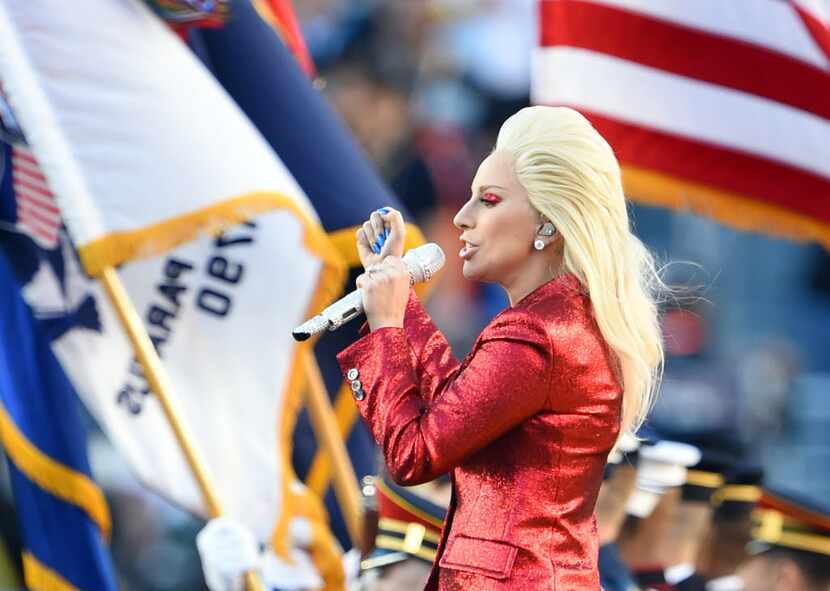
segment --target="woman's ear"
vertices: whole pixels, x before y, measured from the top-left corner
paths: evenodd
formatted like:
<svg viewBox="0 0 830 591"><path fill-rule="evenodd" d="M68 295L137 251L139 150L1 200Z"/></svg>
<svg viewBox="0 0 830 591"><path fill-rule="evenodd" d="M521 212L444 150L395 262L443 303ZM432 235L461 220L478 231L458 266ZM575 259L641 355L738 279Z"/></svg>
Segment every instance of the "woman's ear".
<svg viewBox="0 0 830 591"><path fill-rule="evenodd" d="M546 221L541 224L537 232L538 235L548 237L554 236L556 233L556 229L552 222Z"/></svg>

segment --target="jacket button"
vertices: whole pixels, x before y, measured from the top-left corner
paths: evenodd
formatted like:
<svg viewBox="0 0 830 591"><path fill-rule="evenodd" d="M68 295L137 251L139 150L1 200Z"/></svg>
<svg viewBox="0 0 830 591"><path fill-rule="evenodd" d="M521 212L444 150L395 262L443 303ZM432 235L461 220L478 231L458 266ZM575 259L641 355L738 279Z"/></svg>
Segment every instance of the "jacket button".
<svg viewBox="0 0 830 591"><path fill-rule="evenodd" d="M352 368L348 370L347 374L347 378L352 381L357 379L359 377L359 373L357 368Z"/></svg>
<svg viewBox="0 0 830 591"><path fill-rule="evenodd" d="M365 397L365 393L362 387L362 383L358 380L353 380L351 383L351 390L352 388L354 398L359 401L363 400Z"/></svg>

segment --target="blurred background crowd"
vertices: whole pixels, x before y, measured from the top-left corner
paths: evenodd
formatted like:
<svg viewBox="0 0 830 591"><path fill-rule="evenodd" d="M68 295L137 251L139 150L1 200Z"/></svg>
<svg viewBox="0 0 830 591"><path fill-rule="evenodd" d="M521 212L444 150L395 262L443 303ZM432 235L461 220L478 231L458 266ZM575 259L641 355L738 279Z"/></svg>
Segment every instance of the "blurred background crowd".
<svg viewBox="0 0 830 591"><path fill-rule="evenodd" d="M664 265L664 279L678 290L666 303L665 331L668 360L661 399L651 420L672 431L735 430L755 458L764 464L771 482L802 482L819 496L830 496L830 473L814 468L830 464L830 409L825 399L830 383L830 255L819 246L773 239L759 234L737 232L698 215L631 203L631 215L637 232ZM529 103L530 54L535 42L535 3L530 0L438 0L427 2L396 2L316 0L296 3L308 44L319 68L325 92L383 176L407 206L427 236L451 254L457 250L458 230L452 226L452 217L469 195L469 185L478 163L492 149L499 126L508 115ZM461 356L486 323L507 302L498 286L472 284L462 278L452 256L428 307Z"/></svg>
<svg viewBox="0 0 830 591"><path fill-rule="evenodd" d="M499 287L464 281L455 254L460 244L451 217L469 197L471 179L478 164L493 146L500 123L510 114L529 103L530 57L536 30L535 0L297 0L294 5L319 75L316 84L344 120L378 171L399 197L429 240L439 243L450 256L428 305L437 325L444 331L458 356L463 356L488 320L507 304ZM661 397L651 419L652 426L688 439L702 432L728 433L740 446L745 460L763 466L765 484L796 485L817 498L830 498L830 326L830 254L820 247L734 231L696 214L631 204L631 215L638 234L664 264L664 279L678 290L664 305L667 360ZM92 465L109 497L114 519L112 549L124 589L155 591L202 588L201 571L193 540L202 524L139 486L90 420ZM13 537L12 511L2 511L2 527Z"/></svg>

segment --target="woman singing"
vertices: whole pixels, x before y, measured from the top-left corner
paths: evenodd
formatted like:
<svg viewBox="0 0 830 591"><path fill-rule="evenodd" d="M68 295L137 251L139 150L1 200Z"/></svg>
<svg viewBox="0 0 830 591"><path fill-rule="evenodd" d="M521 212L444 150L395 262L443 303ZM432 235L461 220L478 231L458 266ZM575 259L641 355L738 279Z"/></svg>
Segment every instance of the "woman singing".
<svg viewBox="0 0 830 591"><path fill-rule="evenodd" d="M337 356L361 412L383 452L389 473L401 485L421 484L449 471L454 491L436 559L426 589L474 591L512 589L598 590L597 539L593 512L606 458L621 432L632 432L639 426L653 401L663 356L653 288L660 285L651 256L630 230L619 167L611 148L582 115L568 108L534 107L522 109L503 124L494 150L482 163L472 183L472 194L453 220L461 231L463 272L467 279L497 283L506 290L510 305L485 328L462 363L455 360L446 341L412 292L401 256L405 229L399 212L374 213L358 233L358 248L366 272L357 279L371 331ZM378 254L376 244L385 229L392 233Z"/></svg>

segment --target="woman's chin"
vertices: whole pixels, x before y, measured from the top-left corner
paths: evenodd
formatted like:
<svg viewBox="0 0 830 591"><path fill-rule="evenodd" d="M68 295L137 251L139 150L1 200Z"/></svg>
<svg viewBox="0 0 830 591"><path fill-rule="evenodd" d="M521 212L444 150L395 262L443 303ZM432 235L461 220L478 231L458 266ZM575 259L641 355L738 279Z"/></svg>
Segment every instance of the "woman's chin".
<svg viewBox="0 0 830 591"><path fill-rule="evenodd" d="M462 273L465 278L469 280L478 281L483 281L483 270L479 268L476 264L468 260L463 263L462 269Z"/></svg>

